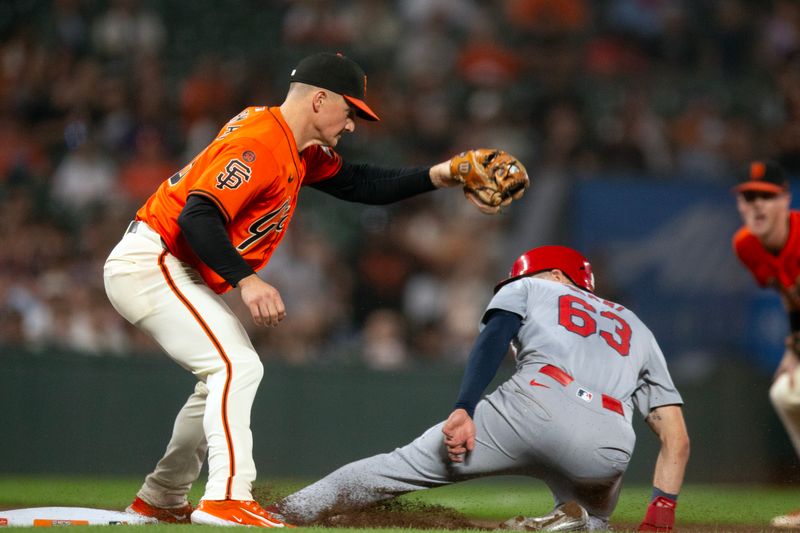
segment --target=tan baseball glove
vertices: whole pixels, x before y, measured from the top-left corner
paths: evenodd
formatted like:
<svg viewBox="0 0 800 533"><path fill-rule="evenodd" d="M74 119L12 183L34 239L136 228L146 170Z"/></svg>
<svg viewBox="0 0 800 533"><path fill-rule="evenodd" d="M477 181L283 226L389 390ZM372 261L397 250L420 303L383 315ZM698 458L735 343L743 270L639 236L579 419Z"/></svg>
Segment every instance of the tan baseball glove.
<svg viewBox="0 0 800 533"><path fill-rule="evenodd" d="M462 182L465 195L478 209L487 214L496 214L501 208L522 197L530 182L526 169L514 156L502 150L492 149L474 149L456 155L450 161L450 172L452 177Z"/></svg>

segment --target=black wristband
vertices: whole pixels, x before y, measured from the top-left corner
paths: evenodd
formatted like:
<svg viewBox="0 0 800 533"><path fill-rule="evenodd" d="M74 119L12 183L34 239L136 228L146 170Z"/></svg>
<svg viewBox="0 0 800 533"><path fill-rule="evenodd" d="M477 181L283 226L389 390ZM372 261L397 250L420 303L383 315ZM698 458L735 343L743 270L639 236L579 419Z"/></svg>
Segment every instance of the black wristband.
<svg viewBox="0 0 800 533"><path fill-rule="evenodd" d="M794 333L800 332L800 310L791 310L788 314L789 318L790 330L793 334Z"/></svg>

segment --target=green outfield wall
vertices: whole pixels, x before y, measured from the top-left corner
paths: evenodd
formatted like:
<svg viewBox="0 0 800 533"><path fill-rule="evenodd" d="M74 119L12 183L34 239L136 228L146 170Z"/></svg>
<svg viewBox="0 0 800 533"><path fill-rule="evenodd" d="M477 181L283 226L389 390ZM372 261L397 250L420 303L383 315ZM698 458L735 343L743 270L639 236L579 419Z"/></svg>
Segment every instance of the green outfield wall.
<svg viewBox="0 0 800 533"><path fill-rule="evenodd" d="M0 473L126 474L145 475L153 466L167 442L175 415L194 387L192 376L165 357L140 358L90 357L68 354L32 354L3 350L0 359ZM461 369L452 367L423 367L393 372L377 372L358 367L294 367L267 362L265 375L251 415L259 477L319 476L349 461L392 449L408 442L447 415L458 390ZM686 401L686 417L692 439L692 457L687 479L691 481L795 481L798 462L767 400L768 377L732 363L678 385ZM626 481L648 482L659 444L646 426L637 421L638 446ZM501 378L511 373L511 366L503 367ZM575 438L581 438L580 428L575 429Z"/></svg>

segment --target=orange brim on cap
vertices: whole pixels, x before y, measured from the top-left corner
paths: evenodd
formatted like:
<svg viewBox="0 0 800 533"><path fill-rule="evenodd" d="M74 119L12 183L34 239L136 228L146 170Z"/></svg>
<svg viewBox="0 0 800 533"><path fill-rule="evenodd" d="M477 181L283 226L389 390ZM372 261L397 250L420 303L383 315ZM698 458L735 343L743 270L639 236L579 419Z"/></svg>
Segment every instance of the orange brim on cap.
<svg viewBox="0 0 800 533"><path fill-rule="evenodd" d="M356 114L360 117L366 120L373 121L380 121L380 119L376 113L370 109L366 103L359 99L346 95L342 95L348 103L356 108Z"/></svg>
<svg viewBox="0 0 800 533"><path fill-rule="evenodd" d="M786 188L772 183L760 181L748 181L732 188L733 192L737 193L749 191L753 191L766 192L778 194L786 192Z"/></svg>

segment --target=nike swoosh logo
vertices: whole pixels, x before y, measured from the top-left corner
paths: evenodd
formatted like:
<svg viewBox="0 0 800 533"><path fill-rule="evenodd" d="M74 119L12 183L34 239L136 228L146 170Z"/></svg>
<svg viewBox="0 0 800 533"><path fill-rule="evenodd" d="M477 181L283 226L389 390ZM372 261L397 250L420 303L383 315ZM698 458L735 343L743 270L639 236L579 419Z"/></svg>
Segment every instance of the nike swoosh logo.
<svg viewBox="0 0 800 533"><path fill-rule="evenodd" d="M281 523L273 522L262 516L251 512L246 509L242 508L241 510L256 519L266 524L267 524L271 527L280 528L285 526ZM241 522L241 519L238 520Z"/></svg>
<svg viewBox="0 0 800 533"><path fill-rule="evenodd" d="M536 381L535 378L530 381L530 385L535 386L541 387L550 388L549 386Z"/></svg>

